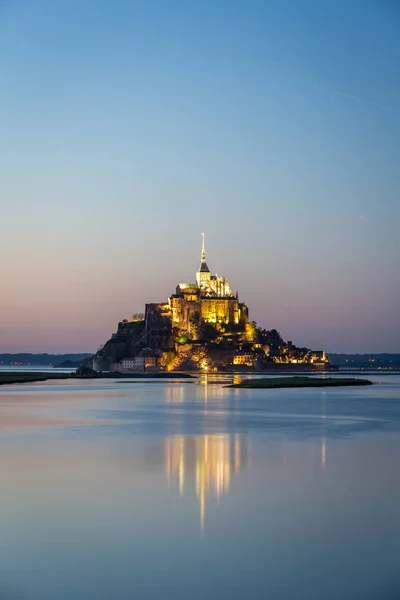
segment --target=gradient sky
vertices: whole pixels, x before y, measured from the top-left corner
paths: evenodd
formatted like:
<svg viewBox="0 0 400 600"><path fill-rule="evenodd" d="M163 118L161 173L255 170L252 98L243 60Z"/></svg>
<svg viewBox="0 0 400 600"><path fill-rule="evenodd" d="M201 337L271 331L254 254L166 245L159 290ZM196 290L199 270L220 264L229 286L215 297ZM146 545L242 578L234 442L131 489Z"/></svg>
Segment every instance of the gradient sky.
<svg viewBox="0 0 400 600"><path fill-rule="evenodd" d="M118 321L142 310L145 302L166 300L179 281L194 280L200 257L201 232L205 231L208 263L212 271L224 276L249 306L251 317L266 328L278 328L285 339L330 352L400 352L400 201L400 9L394 0L209 0L115 1L95 0L0 0L0 351L93 351L115 331Z"/></svg>

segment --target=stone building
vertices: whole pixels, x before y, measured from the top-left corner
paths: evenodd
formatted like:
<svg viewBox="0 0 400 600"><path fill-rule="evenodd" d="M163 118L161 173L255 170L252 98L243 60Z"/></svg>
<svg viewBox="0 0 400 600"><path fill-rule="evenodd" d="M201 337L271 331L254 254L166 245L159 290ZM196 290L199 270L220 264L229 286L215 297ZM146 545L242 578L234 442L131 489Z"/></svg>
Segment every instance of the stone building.
<svg viewBox="0 0 400 600"><path fill-rule="evenodd" d="M190 325L193 320L202 320L209 323L233 324L245 323L248 319L248 310L246 305L239 302L238 293L234 294L225 278L212 275L206 261L206 255L204 243L204 233L203 236L200 266L196 274L196 283L181 283L177 286L175 294L171 295L168 302L170 308L172 324L181 328L190 329Z"/></svg>
<svg viewBox="0 0 400 600"><path fill-rule="evenodd" d="M249 367L253 367L256 361L256 355L253 351L249 350L247 351L241 350L243 351L238 351L234 353L233 360L233 365L244 365Z"/></svg>

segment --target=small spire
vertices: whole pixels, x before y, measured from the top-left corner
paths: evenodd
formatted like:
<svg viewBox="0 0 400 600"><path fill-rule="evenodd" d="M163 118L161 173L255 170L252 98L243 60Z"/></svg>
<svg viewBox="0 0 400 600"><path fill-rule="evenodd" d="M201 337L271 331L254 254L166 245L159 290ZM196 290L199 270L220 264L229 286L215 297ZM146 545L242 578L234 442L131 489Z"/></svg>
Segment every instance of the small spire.
<svg viewBox="0 0 400 600"><path fill-rule="evenodd" d="M201 258L201 262L204 263L206 262L205 242L204 241L204 233L202 233L202 249Z"/></svg>
<svg viewBox="0 0 400 600"><path fill-rule="evenodd" d="M197 270L198 276L198 281L199 286L201 284L199 283L201 278L199 274L202 273L210 273L210 271L207 265L206 260L206 255L204 241L204 233L202 233L202 243L201 262L198 271ZM210 276L208 276L209 280ZM203 276L206 277L207 279L207 276Z"/></svg>

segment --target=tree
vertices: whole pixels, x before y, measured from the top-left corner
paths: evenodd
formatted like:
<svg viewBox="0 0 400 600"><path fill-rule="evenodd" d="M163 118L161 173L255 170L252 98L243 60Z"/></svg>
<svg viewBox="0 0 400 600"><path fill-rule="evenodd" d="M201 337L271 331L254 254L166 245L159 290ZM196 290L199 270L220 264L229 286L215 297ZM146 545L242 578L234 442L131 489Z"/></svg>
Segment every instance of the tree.
<svg viewBox="0 0 400 600"><path fill-rule="evenodd" d="M161 366L165 368L168 372L174 369L175 365L177 362L177 358L175 352L171 351L167 351L169 352L164 353L161 359Z"/></svg>
<svg viewBox="0 0 400 600"><path fill-rule="evenodd" d="M245 324L245 337L247 342L253 343L257 342L258 338L258 331L257 326L255 320Z"/></svg>
<svg viewBox="0 0 400 600"><path fill-rule="evenodd" d="M189 333L191 340L196 341L201 340L202 338L203 331L204 327L204 323L200 316L196 315L192 316L189 322Z"/></svg>
<svg viewBox="0 0 400 600"><path fill-rule="evenodd" d="M209 342L213 342L214 341L219 337L219 333L214 325L210 323L204 323L203 331L202 333L202 337L203 341Z"/></svg>
<svg viewBox="0 0 400 600"><path fill-rule="evenodd" d="M259 332L259 339L260 343L268 345L275 348L278 348L285 344L279 332L275 329L270 330L260 329Z"/></svg>
<svg viewBox="0 0 400 600"><path fill-rule="evenodd" d="M282 338L279 332L275 329L270 330L260 329L259 332L259 342L264 346L269 346L270 349L269 352L272 356L277 356L281 353L281 349L285 343Z"/></svg>

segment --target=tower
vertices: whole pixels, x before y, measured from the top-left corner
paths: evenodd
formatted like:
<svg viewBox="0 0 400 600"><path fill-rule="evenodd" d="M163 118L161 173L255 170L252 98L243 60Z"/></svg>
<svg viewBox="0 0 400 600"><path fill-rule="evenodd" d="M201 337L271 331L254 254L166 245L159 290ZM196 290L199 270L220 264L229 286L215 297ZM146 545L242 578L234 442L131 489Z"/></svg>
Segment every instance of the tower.
<svg viewBox="0 0 400 600"><path fill-rule="evenodd" d="M202 241L201 262L199 268L196 274L196 281L198 286L202 288L207 287L209 283L210 279L210 271L207 265L206 260L206 256L204 238L204 233L202 233Z"/></svg>

